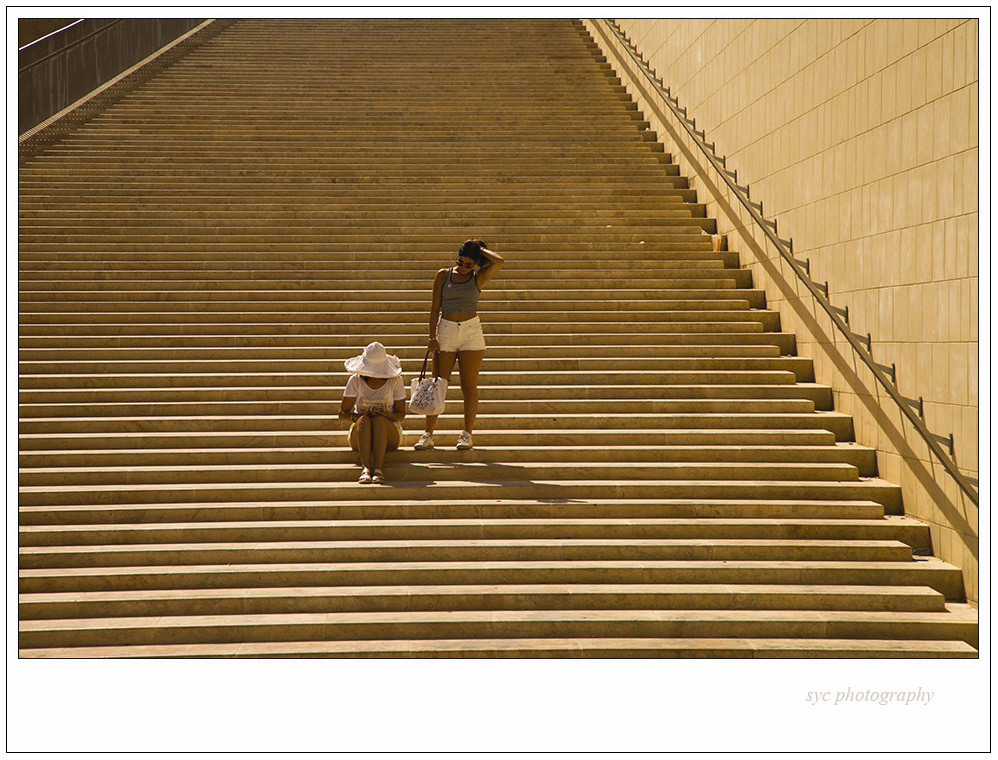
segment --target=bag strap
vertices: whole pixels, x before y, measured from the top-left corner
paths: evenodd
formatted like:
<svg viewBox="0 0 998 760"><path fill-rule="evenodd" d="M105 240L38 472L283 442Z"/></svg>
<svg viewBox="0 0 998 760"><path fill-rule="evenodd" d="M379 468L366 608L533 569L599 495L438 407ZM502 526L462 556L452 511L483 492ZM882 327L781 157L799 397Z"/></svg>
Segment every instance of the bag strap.
<svg viewBox="0 0 998 760"><path fill-rule="evenodd" d="M430 355L429 348L424 357L424 361L423 361L419 377L420 381L424 379L426 375L426 368Z"/></svg>

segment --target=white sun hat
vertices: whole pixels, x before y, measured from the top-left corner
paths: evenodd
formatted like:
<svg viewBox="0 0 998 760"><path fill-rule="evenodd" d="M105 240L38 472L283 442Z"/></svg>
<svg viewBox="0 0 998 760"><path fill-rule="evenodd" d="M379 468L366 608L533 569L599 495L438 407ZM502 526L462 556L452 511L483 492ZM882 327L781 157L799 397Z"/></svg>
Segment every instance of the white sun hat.
<svg viewBox="0 0 998 760"><path fill-rule="evenodd" d="M388 355L383 345L379 342L372 342L366 347L361 355L348 359L343 363L349 372L366 376L380 378L392 378L400 375L402 371L399 358L393 355Z"/></svg>

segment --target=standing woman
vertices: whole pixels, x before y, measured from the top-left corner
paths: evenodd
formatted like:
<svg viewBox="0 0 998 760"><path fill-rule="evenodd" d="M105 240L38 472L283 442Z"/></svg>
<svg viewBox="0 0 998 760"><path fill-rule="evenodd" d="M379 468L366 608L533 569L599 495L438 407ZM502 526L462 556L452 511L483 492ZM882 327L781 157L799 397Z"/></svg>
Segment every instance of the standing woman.
<svg viewBox="0 0 998 760"><path fill-rule="evenodd" d="M434 281L429 323L429 351L438 352L437 376L449 381L455 362L459 363L459 369L464 408L464 428L455 448L465 450L473 448L472 435L478 404L478 378L485 350L483 331L477 314L479 297L482 289L498 272L504 264L504 259L486 246L482 240L471 239L460 246L456 266L438 271ZM434 448L433 434L438 416L427 416L424 433L415 446L418 451Z"/></svg>

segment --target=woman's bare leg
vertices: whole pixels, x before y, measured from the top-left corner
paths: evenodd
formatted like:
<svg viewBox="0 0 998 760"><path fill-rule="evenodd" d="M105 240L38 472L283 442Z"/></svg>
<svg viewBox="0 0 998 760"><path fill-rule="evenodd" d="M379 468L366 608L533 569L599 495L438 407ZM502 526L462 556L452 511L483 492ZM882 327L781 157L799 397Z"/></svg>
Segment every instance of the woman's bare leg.
<svg viewBox="0 0 998 760"><path fill-rule="evenodd" d="M371 418L363 415L357 423L356 433L358 449L363 467L370 469L372 468L372 431Z"/></svg>
<svg viewBox="0 0 998 760"><path fill-rule="evenodd" d="M382 469L385 455L388 444L388 428L391 423L383 417L377 416L372 418L372 443L371 454L374 470Z"/></svg>
<svg viewBox="0 0 998 760"><path fill-rule="evenodd" d="M458 355L457 352L438 352L438 372L437 376L449 381ZM427 415L425 425L425 432L432 435L436 426L438 415Z"/></svg>
<svg viewBox="0 0 998 760"><path fill-rule="evenodd" d="M458 358L461 388L463 397L464 413L464 429L469 433L473 432L478 406L478 379L485 352L483 349L478 351L463 351L458 353Z"/></svg>

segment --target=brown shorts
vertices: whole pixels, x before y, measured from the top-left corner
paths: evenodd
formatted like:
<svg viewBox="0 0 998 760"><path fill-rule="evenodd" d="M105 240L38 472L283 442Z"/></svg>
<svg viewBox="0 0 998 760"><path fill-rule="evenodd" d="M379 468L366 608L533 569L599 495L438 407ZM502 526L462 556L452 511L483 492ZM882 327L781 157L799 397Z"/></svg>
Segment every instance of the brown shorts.
<svg viewBox="0 0 998 760"><path fill-rule="evenodd" d="M389 421L388 430L388 440L387 451L393 451L398 449L401 443L402 435L402 428L401 423ZM348 443L353 450L359 450L359 443L356 436L358 422L353 422L347 434Z"/></svg>

